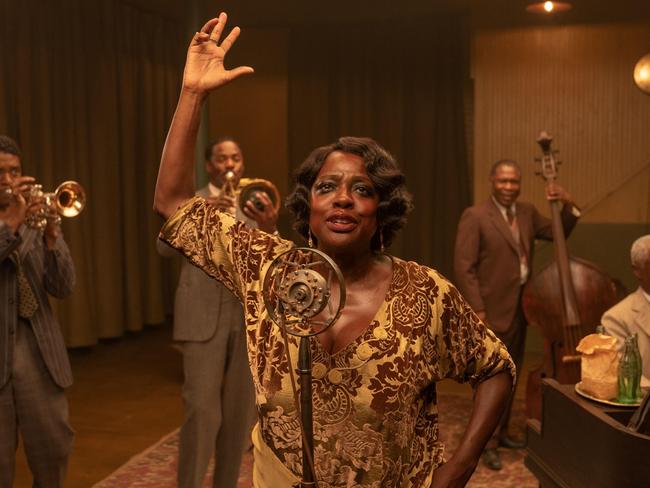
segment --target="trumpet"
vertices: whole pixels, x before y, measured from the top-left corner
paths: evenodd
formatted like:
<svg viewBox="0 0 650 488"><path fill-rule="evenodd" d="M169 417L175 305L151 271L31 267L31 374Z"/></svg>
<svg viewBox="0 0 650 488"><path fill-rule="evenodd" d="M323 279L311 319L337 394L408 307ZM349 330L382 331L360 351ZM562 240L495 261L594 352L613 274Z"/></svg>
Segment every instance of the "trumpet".
<svg viewBox="0 0 650 488"><path fill-rule="evenodd" d="M42 191L42 185L36 184L32 186L27 197L28 202L32 199L42 197L44 200L44 207L37 212L31 214L26 217L26 225L31 228L38 229L44 229L49 221L53 221L60 222L61 216L69 218L78 216L82 211L86 204L86 193L83 187L77 181L65 181L58 186L54 192L46 193Z"/></svg>

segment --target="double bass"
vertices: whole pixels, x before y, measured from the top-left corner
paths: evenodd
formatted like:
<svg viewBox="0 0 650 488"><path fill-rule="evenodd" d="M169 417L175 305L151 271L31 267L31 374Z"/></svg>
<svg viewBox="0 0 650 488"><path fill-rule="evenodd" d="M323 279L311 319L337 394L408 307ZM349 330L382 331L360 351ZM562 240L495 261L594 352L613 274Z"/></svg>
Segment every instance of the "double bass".
<svg viewBox="0 0 650 488"><path fill-rule="evenodd" d="M541 365L529 373L526 391L526 413L528 418L541 419L541 378L553 378L563 384L574 384L580 381L580 356L575 349L582 337L594 332L604 312L616 303L617 299L615 284L611 278L596 265L580 258L569 256L560 214L561 202L552 199L550 206L555 259L531 279L524 288L522 298L523 309L528 323L540 327L544 339L543 360ZM548 185L552 185L557 179L558 163L555 158L556 151L551 150L551 137L543 131L537 139L542 151L540 174Z"/></svg>

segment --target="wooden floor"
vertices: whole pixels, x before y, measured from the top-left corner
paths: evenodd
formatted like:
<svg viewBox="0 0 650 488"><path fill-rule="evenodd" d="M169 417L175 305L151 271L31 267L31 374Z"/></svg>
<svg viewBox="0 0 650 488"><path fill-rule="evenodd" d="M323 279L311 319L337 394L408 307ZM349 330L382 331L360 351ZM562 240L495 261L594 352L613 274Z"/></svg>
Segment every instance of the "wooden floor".
<svg viewBox="0 0 650 488"><path fill-rule="evenodd" d="M70 350L70 356L76 383L67 391L70 407L71 424L76 433L66 484L66 488L88 488L108 475L134 455L140 452L180 425L182 418L182 404L180 393L182 379L181 354L172 346L170 326L149 327L140 333L130 334L120 339L105 341L87 350ZM15 488L27 488L31 486L31 476L21 450L18 457ZM445 380L439 387L439 392L471 395L470 387ZM525 391L526 367L516 396L523 396ZM531 364L538 363L538 355L532 354Z"/></svg>
<svg viewBox="0 0 650 488"><path fill-rule="evenodd" d="M180 394L182 375L180 352L171 347L171 326L146 328L142 333L128 335L120 339L106 341L86 350L70 350L70 356L75 382L67 391L70 407L70 421L76 434L65 486L69 488L88 488L105 477L135 454L143 450L180 425L182 418L182 404ZM31 476L21 451L18 458L15 488L31 488Z"/></svg>

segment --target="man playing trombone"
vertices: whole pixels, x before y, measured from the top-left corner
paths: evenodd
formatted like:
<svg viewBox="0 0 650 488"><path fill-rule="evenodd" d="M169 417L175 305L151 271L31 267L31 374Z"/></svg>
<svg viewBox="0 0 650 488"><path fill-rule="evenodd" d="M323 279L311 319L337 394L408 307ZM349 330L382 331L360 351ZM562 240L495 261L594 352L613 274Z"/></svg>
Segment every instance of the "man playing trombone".
<svg viewBox="0 0 650 488"><path fill-rule="evenodd" d="M21 152L16 143L7 136L0 135L0 298L0 468L0 486L9 488L13 485L15 457L19 431L23 440L24 450L34 478L33 486L62 487L74 434L68 422L68 406L63 390L72 383L72 374L61 330L49 304L48 295L63 299L72 292L75 279L74 267L67 245L62 236L57 216L45 211L44 196L26 197L34 185L34 178L22 175ZM41 222L40 215L48 215L38 227L26 225L30 221Z"/></svg>
<svg viewBox="0 0 650 488"><path fill-rule="evenodd" d="M183 392L184 419L180 435L178 474L178 486L182 488L197 488L202 486L212 453L215 457L214 487L236 488L243 450L250 444L249 435L254 419L255 396L247 358L243 310L237 298L225 287L209 277L200 269L183 259L174 308L174 339L182 344L184 376ZM253 182L261 181L242 178L244 171L244 158L238 143L227 137L222 137L209 144L205 152L205 166L210 182L196 193L216 207L232 214L249 225L271 233L276 232L279 202L277 191L268 181L269 193L263 191L253 192L249 201L237 197L247 191L241 187ZM158 240L158 251L165 256L179 255L175 250ZM275 202L268 196L275 195Z"/></svg>

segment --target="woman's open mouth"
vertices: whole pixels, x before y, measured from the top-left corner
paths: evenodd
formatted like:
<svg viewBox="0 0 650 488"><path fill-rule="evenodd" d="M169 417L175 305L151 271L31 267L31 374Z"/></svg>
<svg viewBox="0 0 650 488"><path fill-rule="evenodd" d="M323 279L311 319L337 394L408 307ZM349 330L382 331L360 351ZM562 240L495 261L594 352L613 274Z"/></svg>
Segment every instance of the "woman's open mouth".
<svg viewBox="0 0 650 488"><path fill-rule="evenodd" d="M355 229L357 225L357 221L352 217L348 215L342 214L337 214L331 216L327 218L326 222L328 229L334 232L349 232Z"/></svg>

